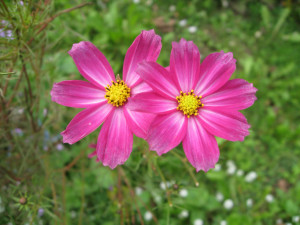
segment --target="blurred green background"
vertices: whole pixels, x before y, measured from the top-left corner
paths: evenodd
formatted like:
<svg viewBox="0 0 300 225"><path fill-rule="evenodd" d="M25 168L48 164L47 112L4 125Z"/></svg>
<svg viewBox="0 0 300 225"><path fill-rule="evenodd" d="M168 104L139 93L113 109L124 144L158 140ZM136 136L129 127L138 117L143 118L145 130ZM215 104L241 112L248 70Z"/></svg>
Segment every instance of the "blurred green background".
<svg viewBox="0 0 300 225"><path fill-rule="evenodd" d="M0 224L10 225L21 224L32 225L51 224L139 224L248 225L300 224L300 102L300 12L299 1L279 1L271 0L257 1L243 0L239 1L219 0L186 1L120 0L95 0L86 5L84 1L67 0L23 1L1 0L0 51L0 108ZM172 41L178 41L182 38L193 41L199 46L202 61L209 53L222 50L232 52L237 60L237 69L232 78L242 78L253 83L258 90L257 95L258 99L252 107L243 111L251 125L250 135L246 137L244 142L229 142L218 138L221 155L216 168L205 173L201 170L198 174L187 161L181 146L160 157L149 151L146 141L135 137L133 151L128 161L122 166L112 171L86 156L94 150L87 146L96 142L99 129L73 146L63 144L59 134L80 110L61 106L51 101L50 91L54 82L82 78L68 53L73 44L83 40L93 42L108 59L115 73L121 73L124 56L128 48L138 34L144 29L154 29L162 37L163 47L158 62L164 66L168 65Z"/></svg>

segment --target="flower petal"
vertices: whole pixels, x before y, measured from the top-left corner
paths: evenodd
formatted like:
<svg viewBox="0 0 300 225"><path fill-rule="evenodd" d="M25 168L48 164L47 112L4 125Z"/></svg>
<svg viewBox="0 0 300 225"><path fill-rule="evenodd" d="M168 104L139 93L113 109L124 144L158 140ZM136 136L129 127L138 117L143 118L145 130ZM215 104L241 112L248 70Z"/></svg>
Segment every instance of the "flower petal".
<svg viewBox="0 0 300 225"><path fill-rule="evenodd" d="M112 105L105 103L101 103L99 104L94 106L86 109L78 113L71 121L67 127L61 134L63 137L63 142L66 143L73 144L80 140L98 128L114 108Z"/></svg>
<svg viewBox="0 0 300 225"><path fill-rule="evenodd" d="M171 73L175 75L178 84L183 92L188 92L195 88L200 76L200 54L197 46L191 41L186 41L185 39L181 39L179 43L175 42L172 43L172 48L170 60L170 67Z"/></svg>
<svg viewBox="0 0 300 225"><path fill-rule="evenodd" d="M217 142L214 136L205 130L197 118L193 117L188 118L188 123L187 132L185 137L183 141L183 148L187 158L191 164L195 167L197 172L203 169L206 173L210 169L214 167L217 162L219 158L219 150Z"/></svg>
<svg viewBox="0 0 300 225"><path fill-rule="evenodd" d="M127 103L124 108L124 114L128 124L132 132L137 136L144 139L146 138L149 127L156 115L152 114L153 113L138 112L130 110L127 106L128 106L128 103Z"/></svg>
<svg viewBox="0 0 300 225"><path fill-rule="evenodd" d="M216 92L202 99L201 100L201 101L205 106L209 108L214 107L229 109L241 110L250 107L254 102L257 98L256 98L255 94L257 90L253 85L252 83L248 83L246 80L240 79L232 79L234 80L229 80L225 85Z"/></svg>
<svg viewBox="0 0 300 225"><path fill-rule="evenodd" d="M73 59L81 75L93 84L103 89L106 86L112 82L110 81L115 81L114 73L109 63L104 55L90 42L81 42L77 44L73 44L72 49L68 52Z"/></svg>
<svg viewBox="0 0 300 225"><path fill-rule="evenodd" d="M154 120L150 127L148 135L146 139L150 146L150 150L156 151L160 155L164 154L181 143L186 133L187 125L187 119L182 112L174 112L169 114L163 115L158 115Z"/></svg>
<svg viewBox="0 0 300 225"><path fill-rule="evenodd" d="M161 97L161 96L154 93L144 93L136 95L132 98L130 98L126 106L130 109L133 110L142 112L146 112L158 114L161 114L173 112L177 110L178 103L176 99L175 100L171 100Z"/></svg>
<svg viewBox="0 0 300 225"><path fill-rule="evenodd" d="M149 92L153 91L151 87L145 82L142 82L140 83L134 87L132 88L131 89L131 97L133 97L138 94L142 93Z"/></svg>
<svg viewBox="0 0 300 225"><path fill-rule="evenodd" d="M236 61L233 57L233 54L230 52L225 54L222 50L221 52L213 53L207 56L202 63L200 67L200 78L194 92L198 95L207 96L216 91L224 85L229 79L232 74L236 68Z"/></svg>
<svg viewBox="0 0 300 225"><path fill-rule="evenodd" d="M165 68L158 64L154 62L146 62L144 61L138 65L138 67L136 71L145 82L149 85L150 85L153 90L162 96L168 98L172 100L177 98L175 97L180 94L180 92L174 83L171 77L171 75Z"/></svg>
<svg viewBox="0 0 300 225"><path fill-rule="evenodd" d="M137 65L144 60L149 61L156 61L159 55L162 46L161 41L161 37L155 34L154 30L145 31L145 29L134 41L127 51L124 61L123 72L123 79L128 86L132 87L137 83L140 78L135 72Z"/></svg>
<svg viewBox="0 0 300 225"><path fill-rule="evenodd" d="M58 83L54 83L53 87L51 91L52 101L56 102L62 105L77 108L85 108L90 107L96 104L101 103L106 101L105 97L105 91L99 89L99 88L88 82L79 80L69 80L67 81L63 81Z"/></svg>
<svg viewBox="0 0 300 225"><path fill-rule="evenodd" d="M102 127L98 138L97 147L97 153L98 159L102 162L104 166L109 166L112 170L118 165L123 164L129 157L131 153L132 149L133 139L133 135L129 128L128 124L124 115L123 108L125 107L121 107L114 110L114 111L105 122Z"/></svg>
<svg viewBox="0 0 300 225"><path fill-rule="evenodd" d="M87 156L89 157L87 158L92 158L96 156L96 162L97 162L101 161L97 158L97 150L95 150Z"/></svg>
<svg viewBox="0 0 300 225"><path fill-rule="evenodd" d="M228 111L224 110L208 109L204 107L199 110L199 116L197 117L205 128L207 130L212 134L219 137L226 139L230 141L243 141L245 136L249 135L249 130L250 126L247 121L243 114L239 112L234 110Z"/></svg>

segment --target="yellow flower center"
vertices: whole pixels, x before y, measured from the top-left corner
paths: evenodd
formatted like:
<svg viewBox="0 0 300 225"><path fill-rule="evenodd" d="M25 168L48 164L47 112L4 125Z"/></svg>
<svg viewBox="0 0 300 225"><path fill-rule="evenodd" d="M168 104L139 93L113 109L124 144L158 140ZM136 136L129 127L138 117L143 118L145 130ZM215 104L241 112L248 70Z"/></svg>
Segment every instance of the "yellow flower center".
<svg viewBox="0 0 300 225"><path fill-rule="evenodd" d="M107 102L111 104L114 106L118 107L124 105L124 104L130 96L130 88L126 85L124 81L118 80L117 81L117 82L112 81L112 85L108 85L107 84L105 98L109 101Z"/></svg>
<svg viewBox="0 0 300 225"><path fill-rule="evenodd" d="M195 96L194 94L194 90L191 90L191 92L185 93L184 93L181 91L179 96L176 97L178 104L177 110L181 110L188 118L193 115L198 115L198 110L199 108L204 106L204 104L202 104L200 98L201 100L202 96Z"/></svg>

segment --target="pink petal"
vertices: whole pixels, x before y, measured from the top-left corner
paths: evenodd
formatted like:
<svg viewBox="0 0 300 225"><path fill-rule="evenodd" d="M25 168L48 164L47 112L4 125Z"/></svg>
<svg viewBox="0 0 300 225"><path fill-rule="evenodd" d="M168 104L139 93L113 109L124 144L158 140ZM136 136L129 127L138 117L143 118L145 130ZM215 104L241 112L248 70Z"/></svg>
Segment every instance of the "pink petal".
<svg viewBox="0 0 300 225"><path fill-rule="evenodd" d="M124 106L120 108L116 108L112 114L108 118L105 122L102 127L98 138L97 147L97 151L98 159L102 162L104 166L109 166L112 170L118 165L123 164L129 157L132 151L133 135L129 128L128 124L124 115L123 110Z"/></svg>
<svg viewBox="0 0 300 225"><path fill-rule="evenodd" d="M243 114L239 112L234 110L228 111L225 110L219 111L217 109L211 110L213 109L208 109L204 107L199 110L199 116L197 117L205 128L207 130L212 134L219 137L226 139L230 141L243 141L245 136L249 135L249 130L250 126L247 121Z"/></svg>
<svg viewBox="0 0 300 225"><path fill-rule="evenodd" d="M89 148L93 148L96 149L97 144L93 143L92 143L88 145Z"/></svg>
<svg viewBox="0 0 300 225"><path fill-rule="evenodd" d="M105 57L92 43L88 42L81 42L77 44L73 44L72 49L68 52L73 59L81 75L93 84L103 89L106 86L112 82L110 81L115 81L114 73L109 63Z"/></svg>
<svg viewBox="0 0 300 225"><path fill-rule="evenodd" d="M147 62L143 61L145 62L140 63L136 71L145 82L154 90L163 97L168 98L172 100L177 98L175 97L180 94L180 92L174 83L172 79L171 75L165 68L158 64L154 62Z"/></svg>
<svg viewBox="0 0 300 225"><path fill-rule="evenodd" d="M153 120L156 115L150 113L131 111L133 110L128 109L128 103L127 103L124 108L124 114L130 129L135 135L141 138L145 139L148 131L149 127Z"/></svg>
<svg viewBox="0 0 300 225"><path fill-rule="evenodd" d="M187 125L187 117L183 113L179 112L174 112L169 114L163 115L158 115L154 120L150 127L148 135L146 139L150 146L150 150L156 151L160 155L164 154L178 145L183 139L186 133Z"/></svg>
<svg viewBox="0 0 300 225"><path fill-rule="evenodd" d="M94 150L93 152L88 155L88 158L92 158L96 156L96 162L99 162L99 159L97 157L97 150ZM89 148L93 148L96 149L97 144L96 146L96 144L91 144L90 143Z"/></svg>
<svg viewBox="0 0 300 225"><path fill-rule="evenodd" d="M100 103L100 104L94 106L86 109L78 113L71 121L67 127L61 134L63 137L63 142L66 143L73 144L80 140L98 128L114 108L111 104L104 103Z"/></svg>
<svg viewBox="0 0 300 225"><path fill-rule="evenodd" d="M248 82L242 79L232 79L234 80L229 80L225 85L216 92L202 99L201 101L205 106L206 107L210 108L212 107L216 107L224 109L230 109L241 110L250 107L254 102L257 98L256 98L255 94L257 90L253 85L252 83L248 83Z"/></svg>
<svg viewBox="0 0 300 225"><path fill-rule="evenodd" d="M177 110L178 103L176 99L172 100L167 99L158 95L154 93L143 93L141 94L136 95L132 98L130 98L126 106L130 109L132 110L151 113L160 114L173 112Z"/></svg>
<svg viewBox="0 0 300 225"><path fill-rule="evenodd" d="M171 73L175 75L175 79L183 92L188 92L195 88L200 76L200 54L197 46L191 41L186 41L185 39L181 39L179 43L175 42L172 43L172 48L170 60L170 67Z"/></svg>
<svg viewBox="0 0 300 225"><path fill-rule="evenodd" d="M197 172L203 169L206 173L210 169L214 167L217 162L219 158L219 150L217 142L214 136L207 132L201 124L198 119L194 117L190 117L188 120L188 124L187 131L186 135L183 141L183 148L187 158L191 164L195 167Z"/></svg>
<svg viewBox="0 0 300 225"><path fill-rule="evenodd" d="M155 34L154 30L149 30L151 31L142 31L140 35L137 37L129 48L126 54L124 62L123 71L123 79L126 83L128 85L131 87L135 85L138 81L139 80L139 76L135 73L135 70L138 64L144 60L149 61L156 61L160 53L161 48L162 46L161 42L161 38L160 36Z"/></svg>
<svg viewBox="0 0 300 225"><path fill-rule="evenodd" d="M153 91L151 87L146 83L144 82L142 82L132 88L131 89L131 97L133 97L138 94L142 93L149 92Z"/></svg>
<svg viewBox="0 0 300 225"><path fill-rule="evenodd" d="M106 101L105 97L105 91L99 89L99 88L88 82L79 80L71 80L67 81L63 81L58 83L54 83L53 87L51 91L52 101L56 102L62 105L77 108L85 108L90 107L96 104Z"/></svg>
<svg viewBox="0 0 300 225"><path fill-rule="evenodd" d="M198 95L207 96L216 91L224 85L229 79L232 74L236 68L236 61L233 57L233 54L230 52L225 54L222 50L221 52L213 53L207 56L202 63L200 67L200 78L194 92Z"/></svg>
<svg viewBox="0 0 300 225"><path fill-rule="evenodd" d="M94 158L92 157L97 156L97 151L95 150L87 156L89 157L87 158Z"/></svg>

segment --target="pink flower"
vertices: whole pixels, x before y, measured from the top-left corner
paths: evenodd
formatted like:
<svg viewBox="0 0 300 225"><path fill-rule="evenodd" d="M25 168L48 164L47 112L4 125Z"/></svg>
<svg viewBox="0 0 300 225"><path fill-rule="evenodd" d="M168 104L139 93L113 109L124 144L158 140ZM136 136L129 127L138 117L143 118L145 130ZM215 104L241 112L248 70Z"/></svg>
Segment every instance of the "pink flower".
<svg viewBox="0 0 300 225"><path fill-rule="evenodd" d="M142 62L136 70L143 80L149 84L153 89L153 93L142 93L129 100L128 107L133 110L144 111L155 113L157 116L151 125L146 139L149 143L150 149L155 151L160 155L164 154L182 142L184 151L189 162L195 167L197 171L202 170L207 171L214 167L219 158L219 149L214 135L232 141L243 141L244 137L248 135L250 126L240 110L250 107L256 99L255 94L257 90L253 85L242 79L238 79L228 80L236 68L236 61L231 53L220 52L211 54L205 58L200 66L200 54L198 48L192 41L188 41L181 39L180 43L173 42L170 60L170 67L165 68L154 62Z"/></svg>
<svg viewBox="0 0 300 225"><path fill-rule="evenodd" d="M124 61L123 72L123 80L116 79L110 65L104 55L90 42L82 42L75 44L69 52L82 76L90 82L75 80L63 81L59 83L55 83L51 92L52 100L62 105L77 108L86 108L77 114L62 133L64 143L74 144L95 130L103 123L98 139L95 155L97 155L97 160L101 161L103 165L108 166L113 169L118 165L124 163L128 158L132 150L133 133L139 137L145 138L150 122L155 118L153 114L132 111L127 106L128 99L134 98L137 94L151 91L150 87L142 81L135 71L137 64L144 60L151 61L156 61L159 55L161 48L161 37L155 34L154 30L142 31L127 51Z"/></svg>

